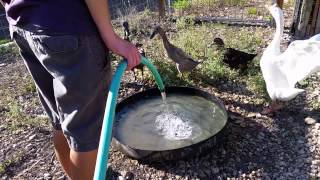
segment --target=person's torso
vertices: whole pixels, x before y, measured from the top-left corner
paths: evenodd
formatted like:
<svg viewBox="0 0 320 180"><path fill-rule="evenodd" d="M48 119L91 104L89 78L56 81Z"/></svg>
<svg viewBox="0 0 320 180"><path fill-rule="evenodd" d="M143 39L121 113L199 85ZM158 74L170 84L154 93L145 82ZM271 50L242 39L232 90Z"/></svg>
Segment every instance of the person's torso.
<svg viewBox="0 0 320 180"><path fill-rule="evenodd" d="M43 31L48 33L75 34L89 34L96 33L97 31L96 27L84 0L3 0L5 4L5 8L8 20L10 25L17 26L29 30Z"/></svg>

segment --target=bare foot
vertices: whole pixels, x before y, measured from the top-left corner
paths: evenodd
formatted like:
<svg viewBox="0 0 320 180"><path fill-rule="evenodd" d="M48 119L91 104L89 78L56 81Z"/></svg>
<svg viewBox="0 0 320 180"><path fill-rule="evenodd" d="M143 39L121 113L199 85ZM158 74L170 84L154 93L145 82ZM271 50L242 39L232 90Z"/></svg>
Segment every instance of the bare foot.
<svg viewBox="0 0 320 180"><path fill-rule="evenodd" d="M284 104L280 102L276 101L273 101L270 106L267 107L263 109L263 111L259 114L266 115L272 114L281 109L284 107Z"/></svg>

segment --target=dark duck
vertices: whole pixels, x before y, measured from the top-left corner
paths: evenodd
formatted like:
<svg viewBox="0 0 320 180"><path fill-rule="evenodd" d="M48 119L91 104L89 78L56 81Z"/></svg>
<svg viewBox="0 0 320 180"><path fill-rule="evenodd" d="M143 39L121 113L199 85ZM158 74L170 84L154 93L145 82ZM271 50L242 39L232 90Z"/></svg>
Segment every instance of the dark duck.
<svg viewBox="0 0 320 180"><path fill-rule="evenodd" d="M163 43L169 58L174 61L179 72L180 73L189 72L193 70L199 63L193 59L188 55L181 49L177 47L170 43L166 35L164 30L159 26L157 26L150 37L150 39L153 39L156 34L159 34L161 37L163 41Z"/></svg>
<svg viewBox="0 0 320 180"><path fill-rule="evenodd" d="M251 54L238 50L231 48L226 48L224 43L222 39L220 38L215 38L214 41L215 44L218 48L218 50L224 50L224 54L223 61L224 63L228 64L229 67L233 69L240 69L241 71L245 71L248 67L248 63L254 59L257 55L258 54Z"/></svg>
<svg viewBox="0 0 320 180"><path fill-rule="evenodd" d="M130 34L131 36L129 25L130 24L126 21L124 21L123 24L124 35L124 39L130 42L131 42L130 39ZM135 45L138 49L140 53L143 57L146 57L146 54L143 48L143 44L139 43L136 43ZM132 72L133 70L135 81L136 79L135 69L139 69L141 72L143 78L144 65L142 64L140 64L138 65L132 69Z"/></svg>

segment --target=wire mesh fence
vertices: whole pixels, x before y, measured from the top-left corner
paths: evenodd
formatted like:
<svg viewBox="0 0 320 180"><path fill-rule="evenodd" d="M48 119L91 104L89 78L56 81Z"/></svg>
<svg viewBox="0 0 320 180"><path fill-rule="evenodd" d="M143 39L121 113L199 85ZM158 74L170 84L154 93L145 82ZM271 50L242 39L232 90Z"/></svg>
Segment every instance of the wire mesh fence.
<svg viewBox="0 0 320 180"><path fill-rule="evenodd" d="M167 15L171 15L181 17L192 16L204 21L208 21L215 22L231 24L250 25L254 25L269 26L271 22L272 18L268 12L267 8L265 7L267 3L273 2L274 0L202 0L165 0L166 4L166 9ZM147 9L151 11L158 11L159 5L159 0L108 0L111 15L112 19L116 19L122 16L129 16L133 14L132 11L139 12ZM0 17L0 38L9 37L8 26L4 13ZM291 2L295 0L287 0Z"/></svg>
<svg viewBox="0 0 320 180"><path fill-rule="evenodd" d="M147 9L152 11L156 11L158 8L158 0L142 0L144 1L138 0L109 0L109 6L110 12L112 19L115 19L121 16L131 15L133 10L137 12L146 10Z"/></svg>
<svg viewBox="0 0 320 180"><path fill-rule="evenodd" d="M141 11L148 9L152 11L157 11L158 4L158 0L142 0L144 1L138 0L108 0L110 13L113 20L121 16L125 16L132 15L132 11L138 12ZM6 19L5 15L3 11L0 11L0 38L8 38L9 36L9 32L8 23Z"/></svg>

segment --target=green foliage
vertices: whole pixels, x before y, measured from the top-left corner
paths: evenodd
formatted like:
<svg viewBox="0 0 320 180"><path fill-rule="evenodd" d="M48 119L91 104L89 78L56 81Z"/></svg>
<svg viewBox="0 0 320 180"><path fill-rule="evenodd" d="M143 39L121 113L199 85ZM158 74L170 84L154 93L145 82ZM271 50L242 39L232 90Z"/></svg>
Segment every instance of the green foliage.
<svg viewBox="0 0 320 180"><path fill-rule="evenodd" d="M284 1L283 7L285 8L283 9L294 8L295 2L295 0L286 0L288 1Z"/></svg>
<svg viewBox="0 0 320 180"><path fill-rule="evenodd" d="M0 45L5 44L11 41L8 39L0 39Z"/></svg>
<svg viewBox="0 0 320 180"><path fill-rule="evenodd" d="M228 31L224 31L223 34L225 37L225 44L230 47L247 51L247 52L251 53L255 52L257 47L262 43L262 35L259 31L259 29L256 30L255 34L248 32L246 28L239 28L241 29L237 29L237 31L233 32Z"/></svg>
<svg viewBox="0 0 320 180"><path fill-rule="evenodd" d="M257 15L258 13L257 8L255 7L250 7L247 11L248 15Z"/></svg>
<svg viewBox="0 0 320 180"><path fill-rule="evenodd" d="M12 164L13 164L13 161L11 160L6 160L0 164L0 176L4 174L5 174L6 171L8 167Z"/></svg>
<svg viewBox="0 0 320 180"><path fill-rule="evenodd" d="M266 20L272 21L273 19L272 15L267 15L266 18Z"/></svg>
<svg viewBox="0 0 320 180"><path fill-rule="evenodd" d="M11 159L6 159L2 162L0 164L0 176L4 175L7 171L9 167L13 166L17 163L23 159L23 155L20 153L16 154L14 154L13 157L9 158Z"/></svg>
<svg viewBox="0 0 320 180"><path fill-rule="evenodd" d="M215 5L215 4L216 3L211 0L192 0L192 6L205 7L209 7Z"/></svg>
<svg viewBox="0 0 320 180"><path fill-rule="evenodd" d="M190 28L194 26L194 17L192 16L184 16L179 18L178 17L176 24L178 30L181 30Z"/></svg>
<svg viewBox="0 0 320 180"><path fill-rule="evenodd" d="M244 0L220 0L220 4L222 2L223 5L234 6L241 6L245 4L247 2Z"/></svg>
<svg viewBox="0 0 320 180"><path fill-rule="evenodd" d="M241 6L245 5L246 1L244 0L219 0L215 1L209 0L175 0L173 4L173 8L177 10L181 10L183 11L189 9L205 8L208 9L220 6Z"/></svg>
<svg viewBox="0 0 320 180"><path fill-rule="evenodd" d="M178 33L167 33L168 37L172 44L179 47L196 60L202 62L197 68L190 73L185 73L184 75L180 75L176 69L175 64L167 56L162 41L158 38L153 39L146 49L149 51L148 56L158 68L161 75L164 80L166 85L196 85L200 84L207 85L216 85L217 82L221 80L245 84L250 91L262 98L267 97L267 94L264 80L260 68L258 56L250 65L247 72L243 73L231 69L222 61L224 52L220 50L215 49L213 45L213 40L216 36L222 38L225 42L226 46L251 53L256 53L256 49L261 46L263 34L257 29L254 34L246 28L227 28L227 26L219 24L210 24L197 27L190 25L182 18L177 23ZM153 79L150 75L149 79Z"/></svg>
<svg viewBox="0 0 320 180"><path fill-rule="evenodd" d="M28 76L24 84L23 85L23 92L24 94L35 93L36 91L36 86L34 82L31 77L32 76Z"/></svg>
<svg viewBox="0 0 320 180"><path fill-rule="evenodd" d="M318 100L319 101L316 100L311 102L311 107L316 110L319 110L320 112L320 101Z"/></svg>
<svg viewBox="0 0 320 180"><path fill-rule="evenodd" d="M181 10L185 10L191 7L191 1L189 0L176 0L175 2L174 0L173 7L174 9Z"/></svg>
<svg viewBox="0 0 320 180"><path fill-rule="evenodd" d="M8 129L15 130L19 128L19 127L28 126L41 126L48 125L48 120L47 118L37 117L32 117L29 115L28 115L22 111L22 108L18 101L13 98L9 96L8 96L6 100L7 104L7 107L9 111L5 113L6 118L10 119L10 123L7 124ZM30 102L30 104L33 104L33 106L37 103L33 102Z"/></svg>
<svg viewBox="0 0 320 180"><path fill-rule="evenodd" d="M0 46L0 58L5 59L12 59L14 57L19 57L19 49L16 45L16 44L12 42L13 43L9 43L1 45Z"/></svg>

